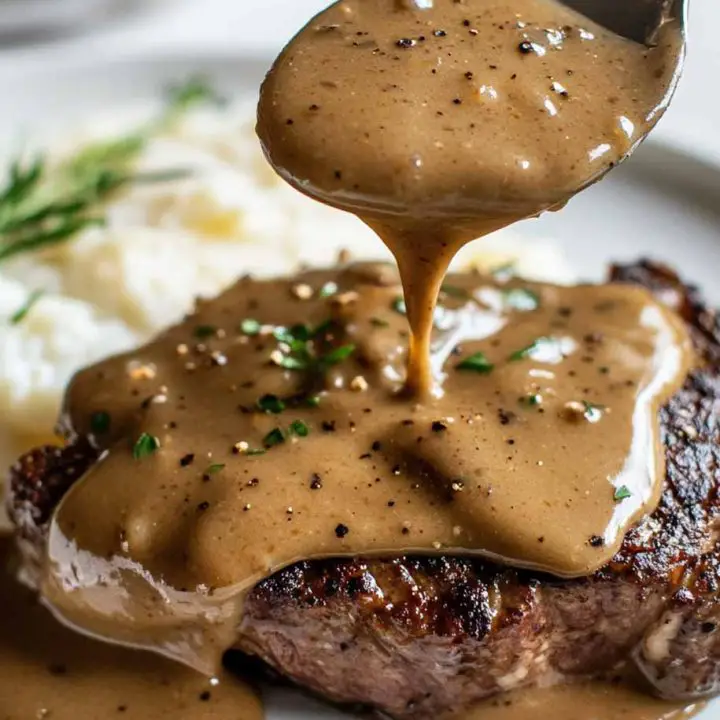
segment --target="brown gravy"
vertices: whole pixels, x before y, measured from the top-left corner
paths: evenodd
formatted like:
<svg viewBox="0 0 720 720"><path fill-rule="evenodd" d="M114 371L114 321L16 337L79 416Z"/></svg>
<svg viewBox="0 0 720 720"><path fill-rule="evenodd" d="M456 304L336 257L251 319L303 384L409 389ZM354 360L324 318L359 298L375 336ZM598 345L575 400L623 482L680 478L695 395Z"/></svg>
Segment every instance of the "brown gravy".
<svg viewBox="0 0 720 720"><path fill-rule="evenodd" d="M474 553L567 577L588 575L612 558L630 524L655 505L664 466L656 419L659 406L678 388L693 358L683 324L642 289L619 286L554 287L461 274L442 281L454 255L468 241L514 222L560 206L629 153L661 115L675 81L673 32L665 27L651 50L613 36L551 0L399 0L343 0L322 13L282 52L262 90L258 130L271 163L296 188L326 203L355 213L378 232L396 257L400 276L387 266L365 265L268 282L244 281L148 346L81 372L68 390L64 421L68 435L90 435L105 455L65 498L52 521L46 561L39 580L44 596L64 622L105 639L154 650L211 674L233 642L245 594L258 580L299 559L357 554ZM666 706L590 685L512 696L470 717L504 718L563 712L580 701L610 717L661 719Z"/></svg>
<svg viewBox="0 0 720 720"><path fill-rule="evenodd" d="M583 683L557 686L550 688L511 692L480 704L470 710L443 720L681 720L693 717L704 708L704 703L671 703L653 698L635 689L629 684L621 684L590 681Z"/></svg>
<svg viewBox="0 0 720 720"><path fill-rule="evenodd" d="M433 308L442 279L453 257L465 243L512 223L561 205L627 155L660 118L677 78L678 33L672 23L664 27L653 50L621 38L552 0L478 0L419 2L412 0L341 0L314 18L283 51L264 83L259 106L258 132L271 165L293 186L320 201L354 213L374 228L395 256L402 275L412 335L406 389L418 398L440 390L428 361Z"/></svg>
<svg viewBox="0 0 720 720"><path fill-rule="evenodd" d="M261 703L255 691L235 676L224 673L212 680L181 666L153 655L97 643L63 627L38 602L37 597L17 584L6 570L11 554L9 540L3 539L0 544L0 617L0 717L5 720L107 720L114 717L132 720L260 720L263 716Z"/></svg>
<svg viewBox="0 0 720 720"><path fill-rule="evenodd" d="M260 282L247 279L144 348L101 363L78 374L68 390L65 423L70 434L91 435L108 454L69 492L52 521L44 592L66 620L111 639L152 647L209 672L234 639L243 593L272 572L301 559L344 555L419 552L474 552L566 576L586 575L607 562L618 548L626 527L655 503L664 459L655 438L658 406L685 373L689 342L680 321L640 288L616 285L564 287L499 280L472 274L448 276L434 322L432 363L445 393L421 405L399 395L407 353L407 324L396 270L385 264L361 264L338 271L313 271L295 278ZM155 438L152 453L143 448L143 438ZM98 432L98 413L107 419Z"/></svg>

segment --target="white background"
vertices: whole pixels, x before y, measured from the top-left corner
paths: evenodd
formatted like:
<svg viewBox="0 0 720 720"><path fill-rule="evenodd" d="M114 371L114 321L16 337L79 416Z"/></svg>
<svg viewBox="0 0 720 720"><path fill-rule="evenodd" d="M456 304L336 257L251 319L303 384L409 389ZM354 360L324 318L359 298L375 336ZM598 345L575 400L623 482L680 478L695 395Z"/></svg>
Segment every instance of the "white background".
<svg viewBox="0 0 720 720"><path fill-rule="evenodd" d="M329 3L324 0L133 0L123 1L139 6L110 23L96 26L92 33L32 46L0 47L0 83L5 72L15 75L27 68L45 67L51 72L59 72L64 64L104 60L109 58L185 54L240 54L271 57L311 15ZM691 0L690 51L685 77L674 105L660 129L658 134L686 147L691 146L697 151L711 151L720 160L720 52L720 2L716 0ZM24 0L26 8L42 0ZM11 98L0 99L0 109Z"/></svg>

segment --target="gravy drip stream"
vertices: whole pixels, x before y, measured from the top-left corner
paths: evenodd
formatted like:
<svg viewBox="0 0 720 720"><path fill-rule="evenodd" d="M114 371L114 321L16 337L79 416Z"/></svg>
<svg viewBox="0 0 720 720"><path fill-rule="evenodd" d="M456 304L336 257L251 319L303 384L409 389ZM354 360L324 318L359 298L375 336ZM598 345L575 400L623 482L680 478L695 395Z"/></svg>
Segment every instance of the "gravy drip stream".
<svg viewBox="0 0 720 720"><path fill-rule="evenodd" d="M258 132L270 163L295 188L323 202L358 215L377 232L395 256L401 271L412 335L406 390L419 400L441 391L429 363L429 345L436 294L453 256L468 241L562 204L626 156L659 119L678 75L672 60L677 56L677 33L670 23L661 30L657 46L651 50L615 35L552 0L437 0L429 3L410 0L342 0L316 16L283 51L264 83L259 107Z"/></svg>
<svg viewBox="0 0 720 720"><path fill-rule="evenodd" d="M562 287L462 274L448 276L435 316L431 363L445 394L422 406L399 397L407 354L407 327L398 275L390 265L369 263L271 281L244 280L217 299L201 303L196 314L145 347L79 372L68 390L64 424L68 435L89 436L104 455L64 498L51 523L43 593L67 622L103 637L152 648L209 672L236 635L243 593L264 577L293 562L312 558L361 554L473 553L566 576L585 576L606 563L619 547L627 527L656 503L664 459L656 438L657 409L685 374L690 354L685 327L644 289L619 285Z"/></svg>

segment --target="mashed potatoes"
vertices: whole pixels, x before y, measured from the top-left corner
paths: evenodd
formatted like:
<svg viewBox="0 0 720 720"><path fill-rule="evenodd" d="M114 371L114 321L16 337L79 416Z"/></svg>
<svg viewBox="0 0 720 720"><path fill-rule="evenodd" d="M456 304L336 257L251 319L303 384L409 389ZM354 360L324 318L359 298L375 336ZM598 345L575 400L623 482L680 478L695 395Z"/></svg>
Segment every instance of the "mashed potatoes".
<svg viewBox="0 0 720 720"><path fill-rule="evenodd" d="M177 125L152 139L140 159L140 171L182 168L192 171L187 177L162 184L133 186L116 197L107 209L107 226L87 230L66 243L0 264L0 412L7 435L0 442L0 452L15 453L19 442L24 445L52 432L65 384L77 369L100 358L139 344L192 309L195 296L214 296L242 274L270 275L292 271L303 263L328 265L342 248L359 257L385 257L388 253L368 229L353 217L322 206L302 196L277 179L264 160L254 132L254 106L244 103L225 109L195 109ZM504 233L467 249L460 261L490 267L516 260L519 273L546 279L566 280L569 274L557 251L545 243L524 244L511 234ZM90 139L126 132L139 114L133 110L122 120L93 119L91 134L81 129L51 145L50 155L63 155L79 148ZM35 290L44 293L20 322L12 323L12 318Z"/></svg>

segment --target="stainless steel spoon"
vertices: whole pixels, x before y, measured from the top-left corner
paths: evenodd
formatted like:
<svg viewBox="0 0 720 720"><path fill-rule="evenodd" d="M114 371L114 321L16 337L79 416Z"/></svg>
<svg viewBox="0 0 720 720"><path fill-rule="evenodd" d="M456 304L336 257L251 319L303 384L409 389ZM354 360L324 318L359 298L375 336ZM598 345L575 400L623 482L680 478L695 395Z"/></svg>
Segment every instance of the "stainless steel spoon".
<svg viewBox="0 0 720 720"><path fill-rule="evenodd" d="M686 33L687 15L689 0L560 0L563 4L574 9L599 24L622 36L647 45L653 45L659 28L665 23L675 22L684 42ZM682 63L682 56L678 61Z"/></svg>
<svg viewBox="0 0 720 720"><path fill-rule="evenodd" d="M671 64L668 69L673 71L665 76L671 78L664 87L658 87L658 105L647 133L636 142L623 159L627 159L644 140L667 108L677 88L682 72L686 55L688 10L690 0L559 0L566 6L576 11L602 26L619 35L651 47L657 43L660 28L669 29L677 34L676 53L674 58L670 57ZM585 187L593 184L603 178L611 167L590 180Z"/></svg>

